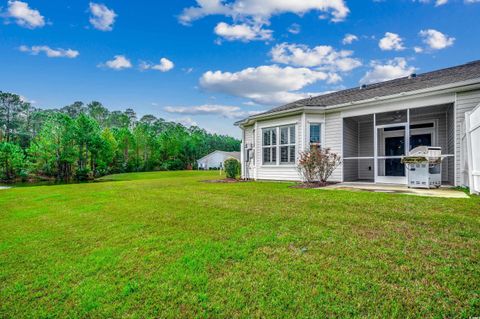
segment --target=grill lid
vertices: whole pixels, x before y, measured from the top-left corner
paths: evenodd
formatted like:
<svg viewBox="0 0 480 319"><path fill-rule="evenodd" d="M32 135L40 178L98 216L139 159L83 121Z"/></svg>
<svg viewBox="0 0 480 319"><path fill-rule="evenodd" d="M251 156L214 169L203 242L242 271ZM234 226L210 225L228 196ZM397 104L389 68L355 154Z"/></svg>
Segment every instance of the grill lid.
<svg viewBox="0 0 480 319"><path fill-rule="evenodd" d="M439 163L443 160L443 156L441 154L441 147L423 146L418 146L410 151L408 156L403 157L403 163L426 163L435 164Z"/></svg>

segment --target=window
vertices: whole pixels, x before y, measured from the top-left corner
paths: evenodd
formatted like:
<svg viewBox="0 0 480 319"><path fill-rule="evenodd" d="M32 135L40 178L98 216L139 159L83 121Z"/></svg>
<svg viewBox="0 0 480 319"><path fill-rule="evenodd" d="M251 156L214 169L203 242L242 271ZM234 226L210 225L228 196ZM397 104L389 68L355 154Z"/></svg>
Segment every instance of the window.
<svg viewBox="0 0 480 319"><path fill-rule="evenodd" d="M276 164L277 146L277 138L276 134L277 130L276 128L270 128L266 129L263 129L262 133L263 133L262 141L263 157L263 163L268 165L269 164L271 165Z"/></svg>
<svg viewBox="0 0 480 319"><path fill-rule="evenodd" d="M291 164L295 163L296 152L295 141L296 132L295 131L295 126L287 126L283 127L280 127L280 164Z"/></svg>
<svg viewBox="0 0 480 319"><path fill-rule="evenodd" d="M286 126L262 129L262 157L264 165L293 164L295 163L296 157L296 125L290 125Z"/></svg>
<svg viewBox="0 0 480 319"><path fill-rule="evenodd" d="M312 124L314 123L310 124L310 146L315 145L317 146L321 144L321 124Z"/></svg>

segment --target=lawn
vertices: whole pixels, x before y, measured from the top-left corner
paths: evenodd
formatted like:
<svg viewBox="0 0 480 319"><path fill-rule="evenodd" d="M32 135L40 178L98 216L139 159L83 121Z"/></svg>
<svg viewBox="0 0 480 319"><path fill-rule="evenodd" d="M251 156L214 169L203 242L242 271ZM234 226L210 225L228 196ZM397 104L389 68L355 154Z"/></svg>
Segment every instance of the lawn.
<svg viewBox="0 0 480 319"><path fill-rule="evenodd" d="M0 318L70 317L181 318L310 318L329 317L466 318L480 315L480 199L443 199L390 194L288 188L289 183L254 182L230 184L202 183L201 180L218 178L218 172L160 172L111 175L106 182L86 184L18 188L0 191Z"/></svg>

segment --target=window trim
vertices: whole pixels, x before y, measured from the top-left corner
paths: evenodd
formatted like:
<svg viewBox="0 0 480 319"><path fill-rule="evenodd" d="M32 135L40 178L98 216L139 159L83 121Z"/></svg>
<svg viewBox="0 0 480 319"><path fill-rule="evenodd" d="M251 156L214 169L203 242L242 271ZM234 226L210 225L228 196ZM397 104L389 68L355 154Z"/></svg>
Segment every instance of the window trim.
<svg viewBox="0 0 480 319"><path fill-rule="evenodd" d="M261 129L262 134L261 137L262 152L261 153L262 165L267 166L274 166L278 165L278 139L279 141L278 132L278 127L266 127ZM275 131L275 145L272 145L273 139L271 135L270 137L270 145L264 145L264 132L268 130L272 132ZM275 150L274 151L270 151L270 160L272 157L272 155L275 151L275 161L270 161L266 162L264 158L264 151L266 148L271 149Z"/></svg>
<svg viewBox="0 0 480 319"><path fill-rule="evenodd" d="M259 128L261 132L261 155L260 153L261 159L261 167L276 167L280 166L285 167L296 167L298 157L297 153L298 149L298 135L297 128L298 124L294 122L295 123L284 124L272 126L267 126ZM285 127L293 127L295 134L295 140L293 144L285 145L282 144L282 146L295 146L295 162L281 163L280 158L280 128ZM270 145L264 145L263 135L265 130L274 130L276 135L276 141L275 139L276 144L274 146ZM265 162L264 159L263 150L266 148L271 148L275 149L276 161L272 162ZM290 129L288 138L290 143Z"/></svg>
<svg viewBox="0 0 480 319"><path fill-rule="evenodd" d="M297 144L296 146L297 136L296 125L294 124L290 124L286 125L283 125L278 127L279 135L279 141L278 145L279 153L278 159L279 165L285 166L286 165L295 165L297 161ZM281 144L281 130L285 128L287 128L287 143L283 144ZM287 157L288 161L286 162L282 162L281 155L281 148L283 147L287 147ZM290 155L291 155L290 150L291 147L295 147L295 151L293 161L291 160ZM292 144L291 137L291 131L293 128L294 136L294 140Z"/></svg>
<svg viewBox="0 0 480 319"><path fill-rule="evenodd" d="M324 145L324 134L325 136L324 129L324 122L308 122L308 134L307 145L309 149L313 145L317 145L321 147ZM320 129L319 130L320 138L318 143L312 143L311 140L311 126L314 125L319 125Z"/></svg>

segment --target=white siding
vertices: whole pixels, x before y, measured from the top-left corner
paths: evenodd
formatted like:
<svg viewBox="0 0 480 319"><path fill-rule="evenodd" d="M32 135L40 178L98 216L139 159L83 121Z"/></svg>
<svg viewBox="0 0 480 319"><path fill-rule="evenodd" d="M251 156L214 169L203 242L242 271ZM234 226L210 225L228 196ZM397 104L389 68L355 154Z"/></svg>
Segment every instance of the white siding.
<svg viewBox="0 0 480 319"><path fill-rule="evenodd" d="M464 181L463 174L461 167L461 155L462 149L461 136L462 126L465 122L465 113L473 110L480 102L480 90L476 90L474 91L462 92L457 94L455 109L456 122L455 129L456 140L455 151L455 173L456 171L455 185L459 186L463 185L467 185L468 181Z"/></svg>
<svg viewBox="0 0 480 319"><path fill-rule="evenodd" d="M207 169L217 169L223 166L223 162L229 158L231 158L232 157L228 155L220 152L213 152L202 159L197 161L200 168Z"/></svg>
<svg viewBox="0 0 480 319"><path fill-rule="evenodd" d="M258 122L255 134L255 158L256 156L255 163L257 169L256 174L256 179L269 180L282 180L299 181L301 178L298 172L296 165L263 165L262 160L262 129L264 128L288 125L296 125L296 137L297 155L300 150L300 146L304 137L304 129L301 124L302 123L301 119L302 115L298 115L263 121Z"/></svg>
<svg viewBox="0 0 480 319"><path fill-rule="evenodd" d="M358 157L359 147L358 122L352 119L347 118L343 120L343 157ZM358 180L358 160L344 160L343 162L344 180L347 181Z"/></svg>
<svg viewBox="0 0 480 319"><path fill-rule="evenodd" d="M325 147L330 149L333 153L342 154L342 138L343 133L342 124L343 120L342 119L341 112L336 112L334 113L327 113L325 117ZM341 182L343 178L342 173L343 166L341 164L333 173L330 179L332 181L337 181Z"/></svg>

